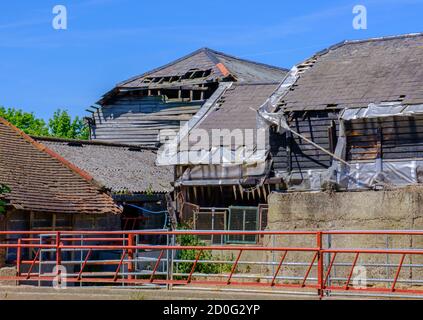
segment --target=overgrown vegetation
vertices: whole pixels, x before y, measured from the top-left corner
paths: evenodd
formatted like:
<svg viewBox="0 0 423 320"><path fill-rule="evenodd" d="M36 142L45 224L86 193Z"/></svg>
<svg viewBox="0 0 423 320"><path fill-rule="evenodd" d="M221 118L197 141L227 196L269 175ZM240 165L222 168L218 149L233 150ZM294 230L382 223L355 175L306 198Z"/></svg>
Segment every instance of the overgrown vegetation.
<svg viewBox="0 0 423 320"><path fill-rule="evenodd" d="M0 184L0 214L4 214L5 212L5 208L6 204L5 201L2 200L2 195L11 191L10 188L3 184Z"/></svg>
<svg viewBox="0 0 423 320"><path fill-rule="evenodd" d="M197 263L194 272L198 273L209 274L218 274L228 272L232 269L230 264L214 263ZM206 243L199 238L198 236L194 235L178 235L176 241L181 246L206 246ZM191 260L195 261L199 253L199 250L181 250L177 256L178 260ZM193 266L193 262L181 262L176 265L175 272L180 273L190 273ZM216 261L220 261L214 257L211 251L207 250L203 250L199 260ZM178 229L187 230L192 230L189 224L184 225L180 225ZM233 258L229 259L233 261Z"/></svg>
<svg viewBox="0 0 423 320"><path fill-rule="evenodd" d="M0 107L0 117L2 117L29 135L40 136L46 136L71 139L78 139L85 140L89 138L89 129L82 119L77 116L73 119L66 110L57 109L47 123L42 119L38 118L32 113L22 111L21 109Z"/></svg>

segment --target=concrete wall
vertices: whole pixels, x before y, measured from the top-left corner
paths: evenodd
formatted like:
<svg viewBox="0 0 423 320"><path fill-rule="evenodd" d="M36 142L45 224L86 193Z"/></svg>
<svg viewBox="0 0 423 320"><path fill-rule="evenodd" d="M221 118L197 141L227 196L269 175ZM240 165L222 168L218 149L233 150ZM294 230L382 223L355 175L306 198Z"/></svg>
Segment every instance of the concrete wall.
<svg viewBox="0 0 423 320"><path fill-rule="evenodd" d="M335 193L315 192L293 193L272 193L269 200L268 230L309 230L313 231L322 230L423 230L423 187L409 187L407 188L385 191L345 192ZM330 241L332 248L406 248L423 249L423 236L377 236L373 235L355 236L333 235ZM367 268L368 278L392 278L395 272L401 256L371 255L361 255L358 261L358 265L385 263L388 262L394 265L390 268L375 266ZM286 236L284 237L276 237L275 244L283 246L307 246L316 247L315 236ZM423 268L405 268L400 273L400 279L416 279L423 280ZM311 261L312 254L304 253L289 253L286 262ZM283 275L294 276L304 275L306 267L286 267ZM336 262L341 263L350 263L355 259L353 254L343 254L338 256ZM419 256L407 256L404 263L423 263L423 258ZM347 277L350 267L336 267L338 277ZM323 245L328 246L329 240L325 236ZM315 271L313 270L311 277L315 276Z"/></svg>
<svg viewBox="0 0 423 320"><path fill-rule="evenodd" d="M269 211L268 222L270 230L293 230L297 229L308 230L340 229L344 230L365 229L423 229L423 187L411 187L389 191L340 192L336 193L315 192L293 193L272 193L269 198Z"/></svg>

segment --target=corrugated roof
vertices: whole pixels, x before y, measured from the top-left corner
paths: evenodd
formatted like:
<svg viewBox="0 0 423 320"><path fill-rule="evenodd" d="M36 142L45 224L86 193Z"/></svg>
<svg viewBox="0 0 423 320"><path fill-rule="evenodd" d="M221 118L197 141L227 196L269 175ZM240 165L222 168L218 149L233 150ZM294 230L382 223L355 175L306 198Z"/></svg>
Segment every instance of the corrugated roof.
<svg viewBox="0 0 423 320"><path fill-rule="evenodd" d="M82 141L48 138L35 138L44 144L78 167L92 175L94 179L115 193L125 192L136 193L165 193L172 190L171 182L173 181L173 167L159 167L155 165L156 156L156 152L148 148L96 141Z"/></svg>
<svg viewBox="0 0 423 320"><path fill-rule="evenodd" d="M91 175L72 164L44 145L36 141L0 117L0 182L6 184L12 191L4 196L15 207L24 210L38 212L94 214L121 213L111 197L104 192Z"/></svg>
<svg viewBox="0 0 423 320"><path fill-rule="evenodd" d="M281 104L286 111L295 110L313 110L324 109L328 107L362 107L374 103L400 101L404 104L423 104L423 33L365 40L344 42L319 53L299 66L300 74L298 79L288 92L281 100Z"/></svg>

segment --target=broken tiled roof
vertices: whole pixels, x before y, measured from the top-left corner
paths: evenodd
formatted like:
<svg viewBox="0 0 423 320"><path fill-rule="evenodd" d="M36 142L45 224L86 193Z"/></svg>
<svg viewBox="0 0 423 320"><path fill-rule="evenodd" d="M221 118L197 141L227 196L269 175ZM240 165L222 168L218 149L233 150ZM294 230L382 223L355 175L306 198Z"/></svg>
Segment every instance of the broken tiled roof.
<svg viewBox="0 0 423 320"><path fill-rule="evenodd" d="M192 53L166 65L130 79L119 84L117 87L124 88L130 88L146 86L154 82L150 82L153 78L173 77L172 81L187 83L195 82L195 77L186 77L188 72L190 76L192 71L208 71L201 79L202 82L211 81L217 81L226 78L232 78L237 81L242 82L275 81L280 81L287 72L285 69L238 58L206 48L202 48ZM178 76L183 78L178 80Z"/></svg>
<svg viewBox="0 0 423 320"><path fill-rule="evenodd" d="M278 87L278 83L233 83L216 102L202 120L196 125L194 129L202 129L207 131L210 139L212 136L212 129L218 129L222 130L227 129L234 133L236 129L244 130L247 129L254 129L254 134L257 127L257 111L274 91ZM193 137L188 145L192 145L197 139ZM211 145L208 144L203 147L208 150ZM200 147L198 143L195 143L196 147ZM243 140L242 144L247 143Z"/></svg>
<svg viewBox="0 0 423 320"><path fill-rule="evenodd" d="M5 195L6 200L17 209L36 212L91 214L121 213L120 209L116 206L111 197L104 193L91 176L87 173L70 163L42 144L37 142L5 120L0 117L0 182L10 187L11 192Z"/></svg>
<svg viewBox="0 0 423 320"><path fill-rule="evenodd" d="M97 181L105 187L115 193L127 192L132 193L145 193L149 192L158 193L165 193L172 190L171 182L173 181L173 167L159 167L155 165L156 155L155 151L147 148L120 144L96 141L81 141L51 138L35 138L73 164L90 174Z"/></svg>
<svg viewBox="0 0 423 320"><path fill-rule="evenodd" d="M362 107L367 106L371 103L390 102L398 101L405 105L410 104L423 104L423 34L413 34L400 36L358 41L348 41L332 47L316 55L299 66L300 73L298 79L288 92L281 100L281 105L286 111L295 110L317 110L329 107Z"/></svg>
<svg viewBox="0 0 423 320"><path fill-rule="evenodd" d="M217 129L228 129L232 130L237 129L255 129L257 126L257 110L267 99L274 91L277 87L279 83L254 83L250 84L240 83L233 83L231 87L224 93L217 103L218 107L213 109L197 127L197 128L206 130Z"/></svg>

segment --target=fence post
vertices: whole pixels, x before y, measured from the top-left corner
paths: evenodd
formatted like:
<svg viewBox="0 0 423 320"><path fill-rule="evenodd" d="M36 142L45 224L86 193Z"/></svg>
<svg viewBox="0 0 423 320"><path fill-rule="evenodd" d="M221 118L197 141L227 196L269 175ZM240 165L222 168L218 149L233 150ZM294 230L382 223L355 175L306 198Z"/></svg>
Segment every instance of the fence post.
<svg viewBox="0 0 423 320"><path fill-rule="evenodd" d="M318 251L317 260L318 265L317 266L317 272L318 292L320 299L322 299L324 295L324 281L323 277L324 269L324 259L322 251L322 232L317 232L316 235L316 239Z"/></svg>
<svg viewBox="0 0 423 320"><path fill-rule="evenodd" d="M134 278L132 274L134 270L134 251L131 247L129 250L128 248L128 260L129 260L127 265L129 276L128 274L128 279L131 280ZM134 235L129 233L128 234L128 240L127 242L129 247L132 246L134 246Z"/></svg>
<svg viewBox="0 0 423 320"><path fill-rule="evenodd" d="M21 238L18 239L17 257L17 276L20 277L21 273ZM18 280L18 284L19 286L19 282Z"/></svg>
<svg viewBox="0 0 423 320"><path fill-rule="evenodd" d="M61 247L60 249L61 241L61 236L60 232L56 232L56 275L58 280L58 284L61 284L61 279L60 274L61 276L61 270L59 266L61 265ZM40 264L39 269L41 266ZM41 259L40 260L41 262Z"/></svg>
<svg viewBox="0 0 423 320"><path fill-rule="evenodd" d="M174 269L174 250L168 248L167 251L167 279L168 281L167 286L167 290L172 290L173 286L173 281L174 275L173 277ZM168 233L167 241L167 245L174 246L175 246L176 242L175 239L175 235L169 235Z"/></svg>

